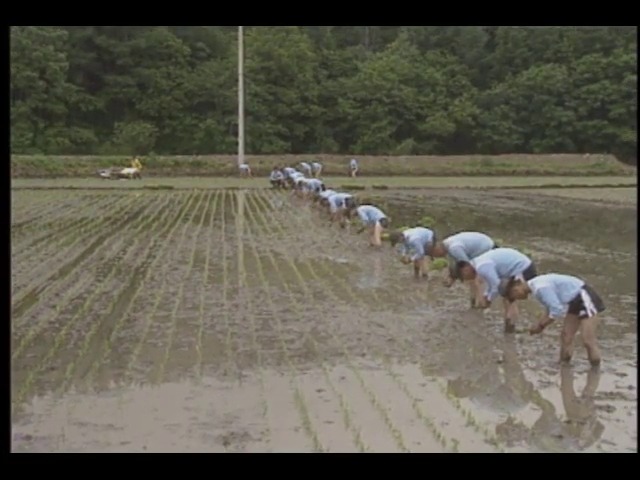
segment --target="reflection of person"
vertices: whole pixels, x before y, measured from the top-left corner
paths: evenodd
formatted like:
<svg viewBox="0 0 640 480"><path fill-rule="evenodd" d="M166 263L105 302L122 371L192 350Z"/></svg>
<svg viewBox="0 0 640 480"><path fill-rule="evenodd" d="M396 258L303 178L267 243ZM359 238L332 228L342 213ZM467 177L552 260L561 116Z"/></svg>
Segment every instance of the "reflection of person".
<svg viewBox="0 0 640 480"><path fill-rule="evenodd" d="M503 281L507 281L513 278L522 278L527 281L537 276L536 266L530 258L517 250L510 248L495 248L469 261L458 262L457 267L463 280L473 280L479 283L485 283L485 290L482 298L477 298L476 308L488 308L493 300L499 295L503 297L505 332L510 333L515 331L515 320L518 313L516 303L506 297L503 287Z"/></svg>
<svg viewBox="0 0 640 480"><path fill-rule="evenodd" d="M589 360L593 366L600 365L601 356L597 343L596 331L599 323L599 315L605 308L604 303L598 294L582 280L574 276L551 273L536 277L528 281L512 280L506 284L505 291L510 299L526 299L530 293L547 309L536 326L530 329L530 334L539 334L555 320L564 319L564 323L561 335L560 360L564 362L570 362L573 352L574 337L581 328L583 342L587 351Z"/></svg>
<svg viewBox="0 0 640 480"><path fill-rule="evenodd" d="M426 254L431 248L436 239L435 232L430 229L422 227L416 227L399 231L390 232L389 239L392 247L400 246L399 252L402 263L407 264L413 262L414 272L414 278L427 278Z"/></svg>
<svg viewBox="0 0 640 480"><path fill-rule="evenodd" d="M463 361L467 363L461 375L455 380L449 382L449 389L457 398L468 397L473 400L475 404L480 404L503 413L515 413L534 400L535 389L533 383L527 379L518 355L515 336L508 335L498 345L488 344L489 340L482 344L475 344L477 338L474 334L474 340L468 341L462 340L465 346L459 350L454 349L450 353L452 359L450 364L455 364ZM496 364L494 347L501 348L501 357ZM468 321L477 321L474 317ZM468 350L472 344L472 351Z"/></svg>
<svg viewBox="0 0 640 480"><path fill-rule="evenodd" d="M602 423L597 419L597 415L593 398L597 390L600 379L600 369L596 368L590 368L587 374L586 384L579 398L576 394L574 387L574 371L570 366L566 365L561 368L561 390L562 400L567 417L568 428L573 437L577 439L581 448L587 448L597 441L601 436L604 430Z"/></svg>

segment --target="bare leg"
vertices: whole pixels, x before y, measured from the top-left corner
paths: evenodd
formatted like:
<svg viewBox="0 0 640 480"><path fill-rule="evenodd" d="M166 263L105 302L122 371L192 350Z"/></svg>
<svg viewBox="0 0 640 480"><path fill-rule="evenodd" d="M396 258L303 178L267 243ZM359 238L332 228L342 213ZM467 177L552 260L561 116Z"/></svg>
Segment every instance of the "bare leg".
<svg viewBox="0 0 640 480"><path fill-rule="evenodd" d="M515 322L517 318L518 314L518 310L516 302L509 302L507 299L503 298L505 328L505 332L509 333L513 333L515 330Z"/></svg>
<svg viewBox="0 0 640 480"><path fill-rule="evenodd" d="M381 236L383 228L382 227L379 223L376 223L373 228L372 244L375 246L381 246L382 242L381 241Z"/></svg>
<svg viewBox="0 0 640 480"><path fill-rule="evenodd" d="M423 257L413 262L414 268L414 277L417 279L428 276L427 275L426 270L426 259L427 258Z"/></svg>
<svg viewBox="0 0 640 480"><path fill-rule="evenodd" d="M475 299L474 306L476 305L480 305L482 300L483 293L483 282L479 276L475 278L477 279L471 281L475 288Z"/></svg>
<svg viewBox="0 0 640 480"><path fill-rule="evenodd" d="M574 338L580 326L580 320L576 315L568 314L565 318L563 327L561 333L560 362L570 362L573 352L573 344Z"/></svg>
<svg viewBox="0 0 640 480"><path fill-rule="evenodd" d="M596 330L601 319L597 316L581 320L581 330L583 342L587 351L588 358L592 366L598 366L601 361L601 354L597 342Z"/></svg>
<svg viewBox="0 0 640 480"><path fill-rule="evenodd" d="M477 285L475 281L467 281L463 282L466 283L468 287L469 291L469 295L470 303L471 308L474 308L476 304L477 294L478 296L478 290Z"/></svg>

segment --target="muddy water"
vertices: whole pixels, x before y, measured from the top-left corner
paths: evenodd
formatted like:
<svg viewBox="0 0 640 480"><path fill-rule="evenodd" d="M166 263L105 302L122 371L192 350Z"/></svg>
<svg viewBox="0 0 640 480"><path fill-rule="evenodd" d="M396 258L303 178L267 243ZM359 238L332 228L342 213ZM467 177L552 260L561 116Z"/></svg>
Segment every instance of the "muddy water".
<svg viewBox="0 0 640 480"><path fill-rule="evenodd" d="M397 226L428 214L437 219L440 236L461 229L482 229L506 242L529 247L541 271L565 271L585 277L602 293L607 306L600 332L604 363L599 372L590 372L579 340L572 368L562 369L556 364L558 327L539 337L502 334L499 311L469 312L465 290L441 288L440 273L418 283L387 247L381 251L368 249L365 238L348 229L330 228L318 213L279 195L263 192L230 191L223 193L172 194L171 200L138 243L131 241L141 235L133 221L104 242L111 255L97 256L89 271L97 276L76 293L84 301L97 286L106 291L92 303L36 306L15 320L12 345L24 345L12 361L13 451L46 451L205 452L314 451L431 452L630 451L636 449L636 208L606 208L590 202L497 193L451 192L388 192L374 200L388 210ZM528 325L539 306L524 301L520 328ZM156 193L135 199L141 207L154 205L162 197Z"/></svg>

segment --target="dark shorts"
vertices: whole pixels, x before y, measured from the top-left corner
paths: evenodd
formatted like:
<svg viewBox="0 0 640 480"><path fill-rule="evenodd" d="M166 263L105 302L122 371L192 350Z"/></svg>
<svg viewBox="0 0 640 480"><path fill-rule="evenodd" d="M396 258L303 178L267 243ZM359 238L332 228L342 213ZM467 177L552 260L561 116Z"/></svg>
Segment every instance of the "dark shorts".
<svg viewBox="0 0 640 480"><path fill-rule="evenodd" d="M538 275L536 267L534 263L532 262L529 267L522 272L522 275L526 281L528 281L532 279Z"/></svg>
<svg viewBox="0 0 640 480"><path fill-rule="evenodd" d="M589 315L586 310L581 294L580 293L568 304L568 314L578 315L581 320L594 315ZM584 290L589 296L598 314L605 310L605 306L603 301L596 291L588 285L585 284L582 290Z"/></svg>

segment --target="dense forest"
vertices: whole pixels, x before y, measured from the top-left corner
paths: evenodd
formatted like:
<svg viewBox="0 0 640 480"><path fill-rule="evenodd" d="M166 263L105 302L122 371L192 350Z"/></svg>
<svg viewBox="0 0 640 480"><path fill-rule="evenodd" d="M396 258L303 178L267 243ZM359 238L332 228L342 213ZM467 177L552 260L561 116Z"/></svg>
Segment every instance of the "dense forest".
<svg viewBox="0 0 640 480"><path fill-rule="evenodd" d="M635 163L637 127L637 40L635 27L453 27L319 26L315 27L245 27L246 151L251 154L318 153L424 155L527 153L611 153ZM191 154L234 153L237 147L237 27L193 26L96 26L24 27L11 27L11 152L26 154L105 154L122 153Z"/></svg>

